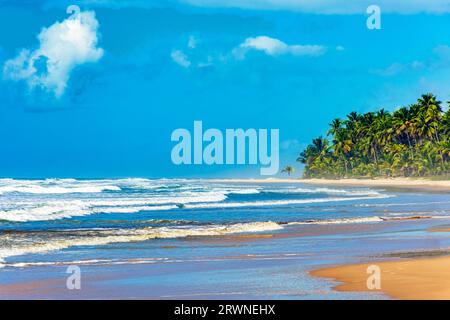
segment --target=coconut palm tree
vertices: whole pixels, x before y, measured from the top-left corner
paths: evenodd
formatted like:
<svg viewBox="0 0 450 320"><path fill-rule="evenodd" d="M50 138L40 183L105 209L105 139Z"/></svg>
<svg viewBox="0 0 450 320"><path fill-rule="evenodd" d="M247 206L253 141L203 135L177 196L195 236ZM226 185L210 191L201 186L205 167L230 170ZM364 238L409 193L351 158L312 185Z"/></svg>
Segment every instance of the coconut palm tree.
<svg viewBox="0 0 450 320"><path fill-rule="evenodd" d="M402 143L404 138L405 137L409 147L411 147L411 141L409 129L410 123L410 113L408 108L404 107L402 107L393 113L392 122L393 128L395 131L396 136L399 142Z"/></svg>
<svg viewBox="0 0 450 320"><path fill-rule="evenodd" d="M424 94L413 104L408 107L402 107L392 113L382 109L377 112L369 112L362 114L352 112L347 115L346 120L335 119L331 122L327 135L332 138L331 143L327 138L321 137L315 139L302 151L297 160L305 164L305 176L329 177L370 176L380 175L391 176L403 176L446 175L450 177L450 108L444 114L441 102L432 94Z"/></svg>
<svg viewBox="0 0 450 320"><path fill-rule="evenodd" d="M281 172L283 173L287 173L289 177L290 175L291 177L291 174L295 172L295 168L294 168L291 166L287 165L287 166L283 168Z"/></svg>
<svg viewBox="0 0 450 320"><path fill-rule="evenodd" d="M337 134L342 128L343 123L340 118L336 118L329 124L330 128L327 133L327 135L333 135L333 136Z"/></svg>

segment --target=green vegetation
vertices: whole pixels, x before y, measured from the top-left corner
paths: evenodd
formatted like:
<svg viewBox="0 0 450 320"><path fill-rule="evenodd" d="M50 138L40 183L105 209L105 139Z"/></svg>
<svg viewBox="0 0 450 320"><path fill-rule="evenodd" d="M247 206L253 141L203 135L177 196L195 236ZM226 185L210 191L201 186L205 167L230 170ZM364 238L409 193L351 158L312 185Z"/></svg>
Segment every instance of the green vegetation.
<svg viewBox="0 0 450 320"><path fill-rule="evenodd" d="M318 137L302 152L297 160L305 164L304 177L322 177L333 178L356 177L395 177L450 176L450 109L443 113L442 104L433 94L425 94L416 103L408 107L402 107L391 114L383 109L377 112L371 112L363 114L350 113L345 120L337 119L333 120L327 133L329 138Z"/></svg>
<svg viewBox="0 0 450 320"><path fill-rule="evenodd" d="M283 168L281 172L283 173L287 173L289 177L290 175L291 177L291 174L295 172L295 168L294 168L291 166L287 165L287 166Z"/></svg>

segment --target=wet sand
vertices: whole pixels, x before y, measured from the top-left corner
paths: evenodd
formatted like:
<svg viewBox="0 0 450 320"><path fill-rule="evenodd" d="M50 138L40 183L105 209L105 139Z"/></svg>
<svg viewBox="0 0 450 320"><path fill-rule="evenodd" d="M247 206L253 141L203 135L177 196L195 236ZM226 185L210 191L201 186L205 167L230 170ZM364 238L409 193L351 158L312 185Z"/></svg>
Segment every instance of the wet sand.
<svg viewBox="0 0 450 320"><path fill-rule="evenodd" d="M436 228L430 229L427 231L434 232L450 232L450 227L446 227L444 228Z"/></svg>
<svg viewBox="0 0 450 320"><path fill-rule="evenodd" d="M321 297L342 299L348 297L366 297L367 264L328 268L312 272L313 278L308 276L308 270L316 268L319 261L321 265L345 264L354 261L354 257L342 258L346 251L337 252L334 243L342 241L342 248L356 253L356 257L372 257L398 259L403 256L386 256L383 252L399 252L385 248L376 235L384 230L408 226L414 230L421 227L424 232L448 226L437 221L432 225L433 219L420 219L414 216L414 219L395 219L377 223L325 225L315 224L295 225L281 231L252 234L239 234L214 237L188 237L175 243L163 241L160 248L167 248L166 256L170 257L177 248L210 247L220 251L227 247L239 247L243 250L227 251L222 255L196 255L194 259L177 257L170 261L154 261L151 250L147 261L143 255L138 259L121 260L120 264L104 265L82 265L82 290L66 290L67 265L41 266L2 270L15 275L15 281L8 281L1 286L0 299L96 299L100 297L107 299L124 299L221 298L239 299L246 298L268 298L279 293L279 297L294 299L305 297L314 298ZM433 254L446 255L444 263L436 262L426 250L399 262L377 262L382 271L382 292L393 298L404 299L450 299L450 259L447 252L437 252ZM352 235L371 234L373 239L362 237L358 247L377 245L384 249L373 252L359 251L349 241ZM314 243L333 243L332 249L319 252L299 249L298 245L303 242ZM326 278L333 278L345 283L332 290ZM217 278L218 282L210 283L211 273L226 275ZM324 287L309 286L310 281L323 281ZM186 279L196 279L188 286L179 286ZM253 250L264 245L273 249L266 251ZM293 250L283 251L279 246L291 245ZM137 249L130 244L128 250ZM181 277L172 282L172 277ZM437 293L433 286L438 286ZM399 294L396 289L403 290Z"/></svg>
<svg viewBox="0 0 450 320"><path fill-rule="evenodd" d="M66 280L69 275L65 272L69 264L65 263L48 266L36 266L17 269L17 272L32 273L38 270L43 274L42 279L29 281L29 280L0 285L0 300L5 299L96 299L100 297L107 299L134 298L153 299L157 297L138 290L150 288L157 295L159 290L152 285L146 288L143 284L139 288L133 287L122 290L111 290L107 283L114 282L122 282L126 284L129 280L137 277L148 278L155 277L171 266L163 261L154 261L150 256L147 264L144 256L139 259L130 259L121 261L121 265L112 266L97 264L82 264L82 290L66 290ZM180 245L188 243L192 246L210 246L223 247L228 246L247 247L256 242L273 241L291 238L291 239L327 235L339 235L380 230L383 226L377 223L369 224L317 225L301 225L292 227L288 231L271 233L225 235L213 237L207 236L189 237L181 240ZM311 253L295 252L287 254L273 252L265 254L255 254L251 251L243 250L243 254L211 257L198 257L185 263L192 264L196 274L208 270L208 264L221 263L226 264L230 269L239 268L243 265L250 264L258 268L263 261L267 266L280 265L283 261L287 263L291 260L300 259L304 256L311 256ZM171 262L174 267L182 268L183 272L190 269L182 263ZM189 290L179 287L184 290L187 298L196 298L195 294L188 293ZM174 246L162 246L169 252L177 247ZM298 292L304 289L299 287ZM140 263L136 260L145 261ZM157 298L164 298L162 295ZM163 287L160 292L164 291Z"/></svg>
<svg viewBox="0 0 450 320"><path fill-rule="evenodd" d="M384 255L390 257L396 258L403 257L415 257L415 259L396 261L375 262L362 264L355 264L324 268L312 271L310 274L317 277L329 278L342 283L336 286L334 290L350 292L353 291L359 292L380 291L395 299L414 300L450 300L450 259L449 250L433 250L435 251L411 252ZM381 288L373 290L368 289L367 281L370 274L367 270L368 266L376 265L380 268L381 276ZM450 232L450 228L430 228L428 232Z"/></svg>

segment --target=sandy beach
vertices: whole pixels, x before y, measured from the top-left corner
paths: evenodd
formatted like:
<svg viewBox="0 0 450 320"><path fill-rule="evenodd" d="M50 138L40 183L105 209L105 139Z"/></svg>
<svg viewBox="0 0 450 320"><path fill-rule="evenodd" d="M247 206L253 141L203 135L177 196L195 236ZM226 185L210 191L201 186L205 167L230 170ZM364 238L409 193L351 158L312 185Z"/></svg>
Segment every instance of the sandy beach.
<svg viewBox="0 0 450 320"><path fill-rule="evenodd" d="M338 180L328 179L302 179L301 181L307 184L324 185L347 186L357 186L395 188L399 188L437 190L450 190L450 180L434 180L424 179L396 178L388 179L342 179Z"/></svg>
<svg viewBox="0 0 450 320"><path fill-rule="evenodd" d="M245 183L301 183L314 185L339 186L369 187L390 188L395 188L440 191L450 191L450 180L432 180L424 178L423 179L415 178L388 178L366 179L280 179L220 179L210 180L213 182Z"/></svg>
<svg viewBox="0 0 450 320"><path fill-rule="evenodd" d="M356 264L350 264L327 267L312 271L311 275L320 278L328 278L340 282L334 289L339 292L381 292L394 299L450 299L450 256L433 257L433 254L419 253L407 259ZM445 192L450 190L450 180L439 180L398 178L390 179L342 179L338 180L328 179L278 179L256 180L225 180L236 183L300 183L320 186L386 188ZM369 276L366 269L372 265L378 265L381 270L381 289L369 290L366 283ZM407 217L393 217L386 220L416 220L424 218L419 216L411 216ZM446 227L429 228L427 232L449 232L450 228Z"/></svg>
<svg viewBox="0 0 450 320"><path fill-rule="evenodd" d="M381 291L395 299L409 299L446 300L450 299L450 257L445 257L407 260L388 262L377 262L362 264L346 265L321 269L311 272L313 276L333 279L343 283L336 286L335 290L344 292L358 292ZM372 265L380 266L381 276L381 290L369 290L366 283L369 276L366 269Z"/></svg>
<svg viewBox="0 0 450 320"><path fill-rule="evenodd" d="M424 252L423 256L429 256L428 258L422 257L415 259L411 259L398 261L376 262L361 264L352 264L340 266L324 268L312 271L310 274L317 277L330 278L341 283L333 289L344 292L356 292L381 291L395 299L414 300L446 300L450 299L450 256L436 257L431 257L433 252ZM370 275L367 271L369 266L379 266L381 274L381 289L369 290L367 284L367 280ZM430 232L450 232L450 228L435 228L427 230Z"/></svg>

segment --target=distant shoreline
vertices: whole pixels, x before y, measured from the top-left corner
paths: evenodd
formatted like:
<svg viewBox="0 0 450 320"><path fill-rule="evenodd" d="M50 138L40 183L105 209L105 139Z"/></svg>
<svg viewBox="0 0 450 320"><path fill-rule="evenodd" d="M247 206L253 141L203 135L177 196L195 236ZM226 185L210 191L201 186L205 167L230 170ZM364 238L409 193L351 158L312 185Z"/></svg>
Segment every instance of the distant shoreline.
<svg viewBox="0 0 450 320"><path fill-rule="evenodd" d="M431 180L423 178L381 178L377 179L341 179L337 180L329 179L305 179L299 180L306 184L323 185L350 186L375 187L415 189L441 191L450 191L450 180Z"/></svg>
<svg viewBox="0 0 450 320"><path fill-rule="evenodd" d="M209 181L214 182L243 183L300 183L316 185L354 186L361 187L373 187L392 188L413 189L439 191L450 191L450 180L432 180L424 178L388 178L366 179L358 179L354 178L350 179L285 179L275 178L273 179L213 179Z"/></svg>

